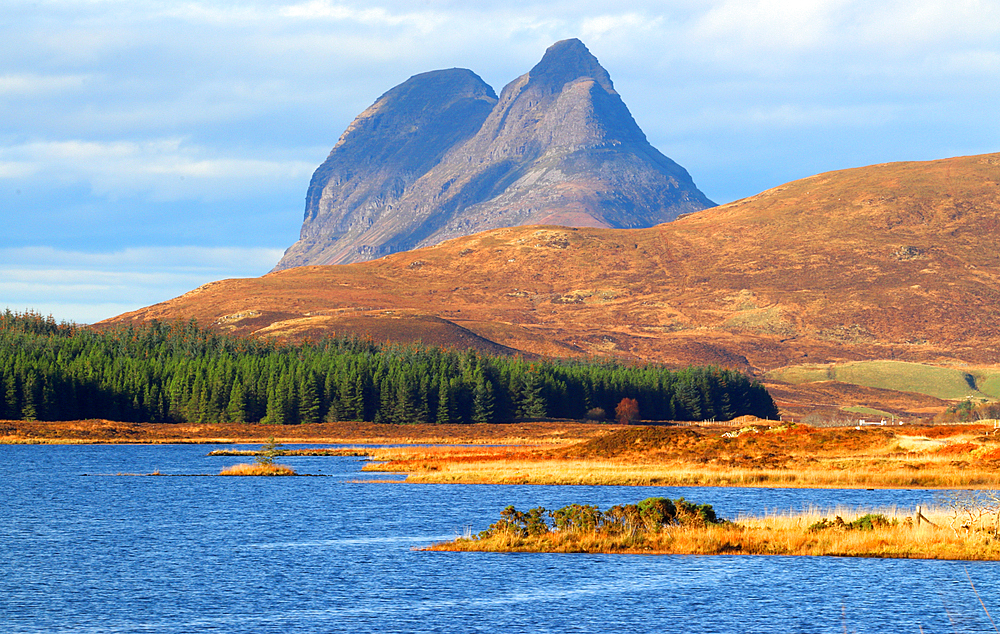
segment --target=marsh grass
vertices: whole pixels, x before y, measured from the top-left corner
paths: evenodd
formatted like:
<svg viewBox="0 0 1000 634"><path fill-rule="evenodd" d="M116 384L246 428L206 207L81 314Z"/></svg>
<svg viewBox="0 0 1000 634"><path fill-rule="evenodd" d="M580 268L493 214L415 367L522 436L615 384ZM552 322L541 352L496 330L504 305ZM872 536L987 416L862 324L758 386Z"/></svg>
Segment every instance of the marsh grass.
<svg viewBox="0 0 1000 634"><path fill-rule="evenodd" d="M632 462L625 460L569 459L493 454L464 455L460 453L431 455L421 451L418 455L399 450L376 452L372 457L377 462L364 466L368 471L408 473L410 482L433 483L478 483L550 485L723 486L808 488L1000 488L1000 473L993 469L965 468L958 471L948 459L925 459L915 468L904 463L866 459L847 459L781 468L728 467L677 461L665 464Z"/></svg>
<svg viewBox="0 0 1000 634"><path fill-rule="evenodd" d="M1000 437L989 435L986 428L909 428L905 430L865 429L822 430L801 426L754 429L733 437L731 431L672 428L628 428L568 447L393 447L374 450L368 470L407 473L409 482L452 483L714 486L841 488L1000 488Z"/></svg>
<svg viewBox="0 0 1000 634"><path fill-rule="evenodd" d="M298 475L292 468L285 465L273 464L246 464L244 463L225 468L220 471L219 475L226 476L291 476Z"/></svg>
<svg viewBox="0 0 1000 634"><path fill-rule="evenodd" d="M798 513L775 513L757 517L740 517L734 521L720 524L670 526L658 532L629 536L599 531L586 533L553 531L540 535L521 537L509 534L499 534L479 539L469 536L461 537L451 542L432 545L428 550L451 551L620 553L728 555L832 556L966 560L1000 560L1000 539L989 531L978 528L955 530L948 527L947 509L928 509L922 513L937 525L924 522L918 527L911 516L898 509L857 509L839 508L830 510L808 509ZM869 513L883 514L891 523L868 530L837 528L809 529L823 518L843 517L848 522Z"/></svg>

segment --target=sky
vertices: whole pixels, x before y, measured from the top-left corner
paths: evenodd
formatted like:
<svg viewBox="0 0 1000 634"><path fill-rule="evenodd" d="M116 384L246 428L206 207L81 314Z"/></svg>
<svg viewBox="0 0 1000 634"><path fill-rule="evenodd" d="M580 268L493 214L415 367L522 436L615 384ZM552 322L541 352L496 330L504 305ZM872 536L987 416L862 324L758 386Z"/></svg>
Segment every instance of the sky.
<svg viewBox="0 0 1000 634"><path fill-rule="evenodd" d="M577 36L596 55L652 145L687 169L701 190L718 203L730 202L815 173L894 161L927 160L1000 151L1000 0L632 0L628 3L551 0L524 2L291 0L251 2L203 0L0 0L0 309L33 310L65 322L90 323L183 294L211 280L264 275L299 236L308 180L350 122L382 94L418 72L457 67L472 69L497 90L531 68L554 41Z"/></svg>

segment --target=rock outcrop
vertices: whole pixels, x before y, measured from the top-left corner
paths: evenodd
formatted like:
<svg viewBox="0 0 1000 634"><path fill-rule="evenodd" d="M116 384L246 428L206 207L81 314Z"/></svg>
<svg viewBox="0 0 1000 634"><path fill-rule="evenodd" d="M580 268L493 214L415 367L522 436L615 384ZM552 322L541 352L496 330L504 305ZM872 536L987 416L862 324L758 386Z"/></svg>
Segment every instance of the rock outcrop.
<svg viewBox="0 0 1000 634"><path fill-rule="evenodd" d="M459 68L416 75L382 96L349 126L310 182L300 240L287 250L275 270L310 264L332 264L362 261L493 228L530 224L618 228L646 227L715 205L696 188L687 171L651 146L616 91L607 72L578 39L556 42L532 70L507 85L499 96L473 72Z"/></svg>

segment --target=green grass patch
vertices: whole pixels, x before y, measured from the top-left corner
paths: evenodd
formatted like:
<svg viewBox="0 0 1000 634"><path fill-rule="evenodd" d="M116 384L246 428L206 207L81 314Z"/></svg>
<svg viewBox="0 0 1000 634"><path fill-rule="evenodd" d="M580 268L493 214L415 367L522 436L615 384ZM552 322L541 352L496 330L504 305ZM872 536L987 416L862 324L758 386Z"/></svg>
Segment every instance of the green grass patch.
<svg viewBox="0 0 1000 634"><path fill-rule="evenodd" d="M991 398L1000 399L1000 370L979 368L969 372L975 378L977 387L979 391Z"/></svg>
<svg viewBox="0 0 1000 634"><path fill-rule="evenodd" d="M893 414L873 408L861 406L850 406L841 408L842 411L850 413L861 414L884 418L888 420L892 420Z"/></svg>
<svg viewBox="0 0 1000 634"><path fill-rule="evenodd" d="M852 363L834 367L835 379L842 382L869 387L919 393L943 399L962 399L970 395L983 396L975 387L975 380L971 375L961 370L915 363L882 360Z"/></svg>
<svg viewBox="0 0 1000 634"><path fill-rule="evenodd" d="M832 366L828 365L801 365L782 368L766 373L768 378L792 384L798 384L833 380Z"/></svg>
<svg viewBox="0 0 1000 634"><path fill-rule="evenodd" d="M948 400L964 399L970 396L978 398L1000 398L1000 371L989 369L964 370L909 362L882 360L874 360L835 365L811 365L793 366L776 370L768 374L769 378L795 384L831 380L859 386L922 394Z"/></svg>

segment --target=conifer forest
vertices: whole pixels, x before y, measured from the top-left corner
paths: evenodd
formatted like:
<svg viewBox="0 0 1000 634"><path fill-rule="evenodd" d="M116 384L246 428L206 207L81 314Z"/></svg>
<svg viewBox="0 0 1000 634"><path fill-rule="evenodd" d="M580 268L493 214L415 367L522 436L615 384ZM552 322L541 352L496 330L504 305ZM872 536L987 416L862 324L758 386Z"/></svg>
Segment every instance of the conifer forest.
<svg viewBox="0 0 1000 634"><path fill-rule="evenodd" d="M636 400L639 419L648 421L726 419L746 414L775 419L778 410L763 385L739 372L715 367L692 367L675 371L655 364L632 365L610 360L531 360L516 356L487 356L472 350L454 350L416 345L382 344L355 337L333 337L314 342L287 343L221 334L191 322L153 323L99 329L63 323L32 313L7 312L0 314L0 419L47 420L105 419L132 422L305 424L332 421L364 421L401 424L445 424L506 422L528 418L582 419L596 412L613 412L624 398Z"/></svg>

